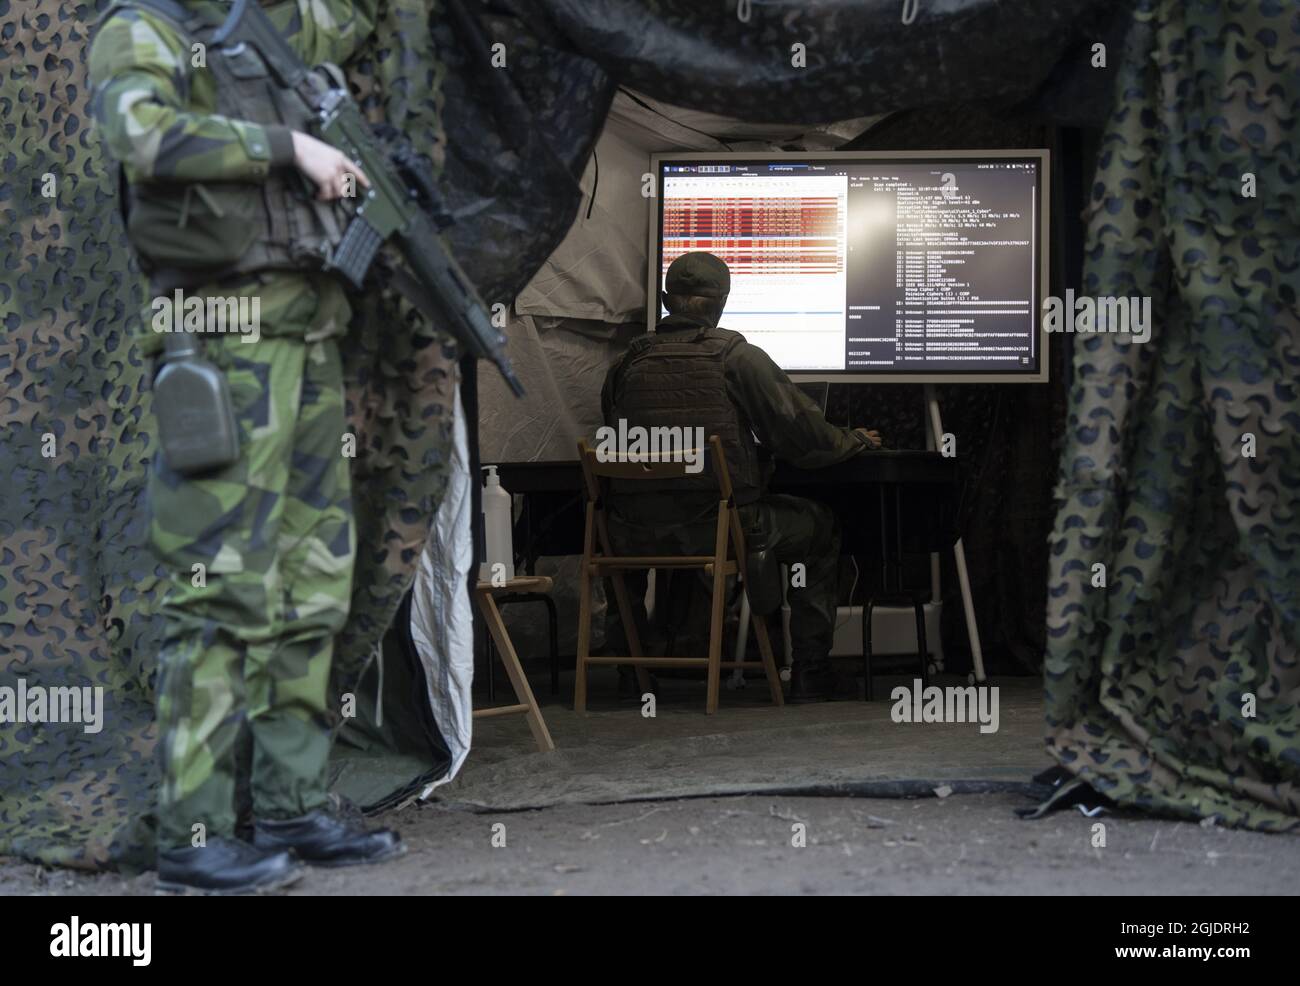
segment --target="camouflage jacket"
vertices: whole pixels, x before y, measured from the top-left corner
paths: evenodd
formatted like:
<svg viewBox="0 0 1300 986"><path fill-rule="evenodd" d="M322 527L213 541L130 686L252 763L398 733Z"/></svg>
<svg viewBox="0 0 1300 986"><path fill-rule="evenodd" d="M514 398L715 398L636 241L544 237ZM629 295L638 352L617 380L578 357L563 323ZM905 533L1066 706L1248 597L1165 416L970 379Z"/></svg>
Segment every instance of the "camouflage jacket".
<svg viewBox="0 0 1300 986"><path fill-rule="evenodd" d="M212 73L169 20L143 7L127 5L113 11L99 23L90 51L89 70L94 92L92 106L101 139L110 156L122 164L127 182L264 182L275 168L293 165L292 137L287 128L234 119L215 113L217 102ZM313 272L245 275L236 282L203 287L199 292L258 296L262 326L268 335L301 335L310 339L337 335L345 331L349 310L343 289L334 278ZM341 64L357 52L373 30L379 0L282 0L262 4L266 13L308 64L330 61ZM220 23L231 5L220 0L183 0L185 8ZM147 354L161 349L161 338L145 330L142 343Z"/></svg>
<svg viewBox="0 0 1300 986"><path fill-rule="evenodd" d="M141 7L118 9L99 25L90 54L89 73L95 89L94 107L100 135L112 157L123 163L129 181L263 181L273 166L291 164L294 150L288 133L281 129L215 115L216 100L211 73L193 63L198 59L168 21ZM308 65L328 61L341 64L354 54L373 29L377 0L282 0L262 7ZM187 9L208 14L219 23L231 5L218 0L189 0Z"/></svg>

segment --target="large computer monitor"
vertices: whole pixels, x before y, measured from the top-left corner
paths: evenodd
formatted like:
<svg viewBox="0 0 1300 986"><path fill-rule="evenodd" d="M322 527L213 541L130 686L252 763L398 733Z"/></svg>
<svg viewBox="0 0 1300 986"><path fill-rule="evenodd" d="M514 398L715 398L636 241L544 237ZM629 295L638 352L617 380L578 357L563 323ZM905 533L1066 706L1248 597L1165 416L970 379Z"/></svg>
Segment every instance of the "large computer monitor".
<svg viewBox="0 0 1300 986"><path fill-rule="evenodd" d="M658 194L652 202L648 278L651 328L659 313L663 273L675 258L694 249L715 253L730 266L733 287L721 325L742 332L797 380L921 382L1043 382L1048 379L1047 340L1040 316L1047 289L1048 151L1037 150L728 154L671 153L652 156Z"/></svg>

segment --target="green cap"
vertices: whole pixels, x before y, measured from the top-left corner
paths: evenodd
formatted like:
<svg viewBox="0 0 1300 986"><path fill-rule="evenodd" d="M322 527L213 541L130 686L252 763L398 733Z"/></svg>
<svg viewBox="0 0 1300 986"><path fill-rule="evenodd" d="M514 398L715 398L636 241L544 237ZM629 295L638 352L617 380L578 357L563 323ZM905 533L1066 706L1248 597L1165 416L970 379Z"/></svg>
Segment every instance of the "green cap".
<svg viewBox="0 0 1300 986"><path fill-rule="evenodd" d="M716 298L726 297L730 290L730 272L724 261L709 252L695 251L681 255L668 268L664 281L664 290L667 294Z"/></svg>

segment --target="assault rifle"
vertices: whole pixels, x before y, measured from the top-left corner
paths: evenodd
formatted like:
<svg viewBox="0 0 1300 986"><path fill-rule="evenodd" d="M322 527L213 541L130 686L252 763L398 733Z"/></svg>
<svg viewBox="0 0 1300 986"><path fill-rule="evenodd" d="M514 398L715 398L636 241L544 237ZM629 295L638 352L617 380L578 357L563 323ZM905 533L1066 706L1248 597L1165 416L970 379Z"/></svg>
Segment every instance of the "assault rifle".
<svg viewBox="0 0 1300 986"><path fill-rule="evenodd" d="M399 249L406 268L394 265L389 272L394 286L438 325L447 327L471 355L492 360L516 396L524 394L506 353L506 338L491 322L479 293L449 251L429 215L443 215L442 201L427 165L395 128L374 128L363 118L343 79L330 66L308 67L294 51L255 1L237 0L212 40L215 45L233 48L242 43L254 47L284 89L303 99L315 118L315 135L356 161L370 182L370 189L358 189L349 224L326 265L359 289L374 265L380 246L391 239Z"/></svg>

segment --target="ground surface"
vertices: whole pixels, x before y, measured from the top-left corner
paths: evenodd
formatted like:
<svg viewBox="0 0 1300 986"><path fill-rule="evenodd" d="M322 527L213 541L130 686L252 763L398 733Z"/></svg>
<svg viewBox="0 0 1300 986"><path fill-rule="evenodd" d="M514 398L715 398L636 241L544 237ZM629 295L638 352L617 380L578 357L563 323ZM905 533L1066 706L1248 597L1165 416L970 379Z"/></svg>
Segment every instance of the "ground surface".
<svg viewBox="0 0 1300 986"><path fill-rule="evenodd" d="M524 812L481 814L434 805L393 813L383 820L402 829L411 850L404 859L372 868L311 872L292 892L306 894L1097 894L1140 895L1292 894L1300 883L1300 845L1296 837L1202 828L1195 824L1111 815L1089 820L1073 809L1030 822L1019 819L1013 810L1028 803L1023 796L1002 794L904 800L745 796L596 806L571 804ZM0 894L152 894L155 878L45 871L30 864L0 860ZM791 846L794 825L806 824L806 848ZM1093 848L1093 825L1106 825L1106 848ZM505 847L492 846L495 825L504 825Z"/></svg>
<svg viewBox="0 0 1300 986"><path fill-rule="evenodd" d="M563 699L572 691L562 688L559 702L545 695L543 712L557 749L539 754L522 718L515 716L476 721L472 751L457 779L437 791L440 800L493 810L551 807L564 803L596 803L769 792L793 793L816 784L912 781L942 782L979 779L1023 783L1053 764L1043 748L1041 683L1035 678L1008 679L999 685L998 730L984 734L977 723L900 723L892 722L888 688L906 680L882 677L878 702L844 701L773 708L766 690L753 683L742 691L724 691L717 715L703 714L703 682L662 678L656 716L644 718L637 699L619 701L610 695L614 674L592 675L607 691L597 696L588 715L576 715ZM857 791L891 797L895 791Z"/></svg>

